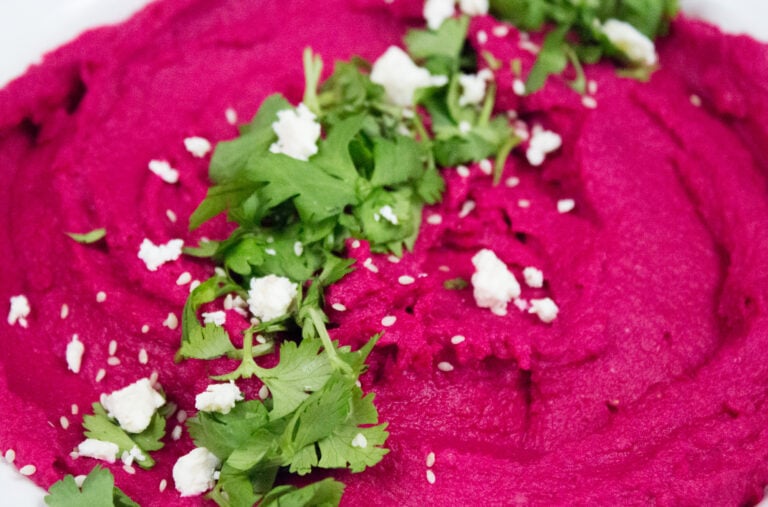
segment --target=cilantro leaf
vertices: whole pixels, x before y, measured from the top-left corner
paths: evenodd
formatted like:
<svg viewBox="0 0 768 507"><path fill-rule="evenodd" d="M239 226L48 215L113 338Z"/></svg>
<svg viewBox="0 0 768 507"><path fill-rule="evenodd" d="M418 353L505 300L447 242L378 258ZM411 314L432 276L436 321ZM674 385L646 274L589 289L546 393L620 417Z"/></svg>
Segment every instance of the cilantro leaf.
<svg viewBox="0 0 768 507"><path fill-rule="evenodd" d="M427 59L437 57L442 57L452 60L458 60L466 41L469 19L466 15L456 18L450 18L444 21L436 31L411 29L405 36L405 43L411 56L417 59Z"/></svg>
<svg viewBox="0 0 768 507"><path fill-rule="evenodd" d="M331 478L327 478L322 480L300 488L288 485L284 485L273 488L262 500L260 507L306 507L313 506L324 507L337 506L341 499L345 486L341 483Z"/></svg>
<svg viewBox="0 0 768 507"><path fill-rule="evenodd" d="M90 507L139 507L138 505L114 485L114 477L110 471L97 465L89 472L82 484L82 488L78 487L72 475L68 475L52 485L49 489L49 493L44 499L46 504L51 507L80 507L86 505Z"/></svg>
<svg viewBox="0 0 768 507"><path fill-rule="evenodd" d="M106 228L97 228L85 233L66 233L68 236L77 242L83 244L91 244L97 242L106 236Z"/></svg>
<svg viewBox="0 0 768 507"><path fill-rule="evenodd" d="M199 308L204 304L212 301L225 294L241 290L239 286L220 277L214 276L201 284L192 291L185 304L182 314L182 337L181 346L176 355L176 361L186 358L212 359L235 351L226 331L222 328L213 324L201 325L197 315Z"/></svg>
<svg viewBox="0 0 768 507"><path fill-rule="evenodd" d="M205 447L217 456L220 460L225 461L235 449L240 448L251 436L255 431L265 426L269 421L267 409L260 400L250 400L240 403L236 403L235 407L227 414L199 411L196 416L187 420L186 425L193 440L198 447Z"/></svg>

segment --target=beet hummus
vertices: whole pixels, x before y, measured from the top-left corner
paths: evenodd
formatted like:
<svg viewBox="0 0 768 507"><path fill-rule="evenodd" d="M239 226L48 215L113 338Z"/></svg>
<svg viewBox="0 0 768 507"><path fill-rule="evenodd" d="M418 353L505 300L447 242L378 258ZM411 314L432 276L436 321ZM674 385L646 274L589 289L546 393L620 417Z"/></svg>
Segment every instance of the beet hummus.
<svg viewBox="0 0 768 507"><path fill-rule="evenodd" d="M333 338L357 348L379 331L385 332L369 358L362 389L375 393L381 420L389 423L388 456L362 474L335 473L347 485L342 505L745 505L761 500L768 477L768 193L768 48L746 37L726 36L707 24L678 18L657 46L660 66L647 83L618 77L610 62L587 66L588 101L557 79L530 97L516 95L509 65L496 72L498 111L513 111L522 125L559 133L563 144L539 166L531 165L522 147L514 151L497 186L483 163L442 171L447 185L442 203L425 208L418 242L401 258L371 253L365 241L349 241L347 252L358 268L326 293ZM203 497L179 498L170 472L177 459L195 446L181 424L211 380L212 363L194 360L173 363L180 339L178 320L192 283L210 277L214 265L184 255L151 271L137 254L145 238L156 244L223 237L230 228L222 217L190 234L187 219L207 192L209 154L186 148L183 140L199 136L214 143L236 137L238 123L248 122L266 96L278 90L296 105L303 94L302 51L308 45L328 63L358 55L373 61L421 20L421 2L342 0L297 3L184 0L157 2L123 25L92 31L53 53L0 93L0 302L24 294L30 314L2 324L0 366L0 451L15 450L16 466L35 465L31 479L46 488L66 474L85 474L99 461L69 455L83 439L82 418L101 395L153 374L179 412L169 417L164 449L152 453L156 466L130 474L119 461L110 466L119 487L141 505L202 505ZM519 302L501 316L476 304L471 283L474 254L492 249L522 283ZM514 28L487 16L476 16L470 23L470 42L505 63L517 58L528 69L535 58ZM68 370L65 350L75 334L85 347L79 374ZM551 323L528 311L532 300L554 300L560 311ZM90 245L77 243L64 233L106 228L106 238ZM179 173L173 184L147 169L150 161L165 162ZM241 382L246 399L258 397L259 382Z"/></svg>

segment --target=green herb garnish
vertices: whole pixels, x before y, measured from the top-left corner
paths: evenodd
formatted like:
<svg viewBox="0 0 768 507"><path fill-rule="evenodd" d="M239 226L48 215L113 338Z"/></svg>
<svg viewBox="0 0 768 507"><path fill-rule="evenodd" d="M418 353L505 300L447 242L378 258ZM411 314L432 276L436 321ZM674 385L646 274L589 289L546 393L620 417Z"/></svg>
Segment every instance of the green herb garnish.
<svg viewBox="0 0 768 507"><path fill-rule="evenodd" d="M68 475L51 486L48 494L44 499L46 504L51 507L140 507L137 503L132 500L114 484L114 478L111 472L97 465L89 473L82 484L82 488L78 487L72 475Z"/></svg>
<svg viewBox="0 0 768 507"><path fill-rule="evenodd" d="M94 243L100 240L106 236L106 228L98 228L85 233L65 233L75 241L82 244L89 244Z"/></svg>

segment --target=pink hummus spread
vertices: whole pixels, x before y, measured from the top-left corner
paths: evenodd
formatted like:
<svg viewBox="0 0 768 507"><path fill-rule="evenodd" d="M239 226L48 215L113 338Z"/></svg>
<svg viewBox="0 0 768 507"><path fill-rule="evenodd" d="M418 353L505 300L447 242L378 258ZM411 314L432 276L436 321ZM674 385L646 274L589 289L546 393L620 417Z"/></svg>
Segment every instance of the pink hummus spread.
<svg viewBox="0 0 768 507"><path fill-rule="evenodd" d="M530 167L521 149L514 152L497 187L479 165L443 171L448 186L442 204L425 209L417 246L400 260L370 254L366 242L349 242L347 254L358 261L356 270L326 294L333 337L358 348L374 333L386 331L370 358L362 388L375 393L381 420L389 422L389 453L380 464L360 474L336 474L347 486L344 505L706 505L740 505L758 502L768 481L768 204L768 48L744 37L727 37L708 25L679 18L659 45L660 68L647 83L617 78L612 64L588 66L595 108L555 78L543 91L522 99L514 94L508 65L496 74L499 110L516 110L518 118L561 134L563 146L539 167ZM372 61L419 21L421 4L356 0L325 2L208 2L188 0L156 3L124 25L92 31L54 53L0 93L0 302L23 293L31 305L27 326L1 324L0 450L15 449L17 465L34 464L33 480L46 488L67 473L86 474L97 461L69 456L83 438L81 420L100 395L155 373L169 400L193 416L195 395L207 387L210 374L231 370L233 363L173 362L181 334L174 325L190 289L182 274L204 281L214 270L208 262L185 257L150 272L136 254L145 237L158 244L180 237L192 246L202 237L221 238L230 228L222 219L189 234L186 220L206 193L208 158L192 157L182 140L197 135L215 142L237 136L231 112L247 122L267 95L278 90L296 104L303 90L300 54L308 45L327 62L359 55ZM557 318L548 324L510 304L506 317L476 306L471 286L446 288L445 281L472 278L472 256L484 247L493 250L521 281L525 266L543 271L543 288L522 287L522 300L550 297L560 307ZM179 499L170 472L176 459L194 447L185 431L178 441L169 437L178 420L173 415L154 469L128 474L119 463L110 467L120 488L142 505L201 505L202 497ZM471 21L471 41L505 63L516 57L529 67L535 56L520 47L519 32L493 30L502 23L483 15ZM80 373L68 372L64 349L75 333L86 346ZM146 169L149 160L165 160L180 172L179 183L168 184ZM64 234L106 227L106 240L92 245L77 244ZM259 383L241 383L247 399L256 398ZM571 198L576 207L561 214L556 203ZM118 345L110 361L109 341Z"/></svg>

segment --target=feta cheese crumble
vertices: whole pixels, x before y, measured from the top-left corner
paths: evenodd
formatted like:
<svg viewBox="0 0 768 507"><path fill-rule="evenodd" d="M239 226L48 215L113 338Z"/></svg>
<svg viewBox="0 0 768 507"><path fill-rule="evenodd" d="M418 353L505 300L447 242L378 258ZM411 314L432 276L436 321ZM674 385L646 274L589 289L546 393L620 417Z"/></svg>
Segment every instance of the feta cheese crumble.
<svg viewBox="0 0 768 507"><path fill-rule="evenodd" d="M223 326L226 322L226 313L223 311L214 311L212 312L204 312L200 315L202 315L204 324L212 323L218 326Z"/></svg>
<svg viewBox="0 0 768 507"><path fill-rule="evenodd" d="M460 0L459 5L461 12L470 16L474 16L483 15L487 14L489 9L489 4L488 0Z"/></svg>
<svg viewBox="0 0 768 507"><path fill-rule="evenodd" d="M171 184L177 183L179 179L179 171L173 168L167 161L161 160L152 160L147 164L150 171L159 177L165 182Z"/></svg>
<svg viewBox="0 0 768 507"><path fill-rule="evenodd" d="M623 53L630 62L634 64L646 66L652 66L656 64L658 60L654 44L650 39L630 24L620 20L614 19L607 19L602 26L602 31L611 44Z"/></svg>
<svg viewBox="0 0 768 507"><path fill-rule="evenodd" d="M270 146L270 152L275 153L281 153L296 159L305 161L318 152L317 142L321 134L321 126L316 120L315 114L304 104L300 103L295 109L282 110L277 113L278 120L272 124L272 129L278 137L277 141Z"/></svg>
<svg viewBox="0 0 768 507"><path fill-rule="evenodd" d="M520 286L515 277L508 269L505 263L498 258L494 252L488 249L482 249L472 257L472 262L476 270L471 279L475 301L478 307L490 309L496 315L503 316L507 314L507 304L513 299L520 295Z"/></svg>
<svg viewBox="0 0 768 507"><path fill-rule="evenodd" d="M77 453L79 457L87 457L105 461L109 463L115 463L120 448L115 443L91 438L87 438L77 446Z"/></svg>
<svg viewBox="0 0 768 507"><path fill-rule="evenodd" d="M530 299L530 307L528 310L529 313L535 313L543 323L550 323L555 320L559 312L559 309L555 302L550 298L544 298L540 299Z"/></svg>
<svg viewBox="0 0 768 507"><path fill-rule="evenodd" d="M540 166L544 161L547 155L559 149L562 144L562 138L556 133L545 129L539 125L534 125L526 152L526 157L529 163L533 166Z"/></svg>
<svg viewBox="0 0 768 507"><path fill-rule="evenodd" d="M74 334L71 341L67 345L65 354L68 370L78 374L81 368L82 360L85 348L83 343L78 339L78 335Z"/></svg>
<svg viewBox="0 0 768 507"><path fill-rule="evenodd" d="M391 46L374 62L370 77L371 81L384 87L386 95L390 102L396 105L405 107L414 104L414 92L420 88L446 85L448 80L446 76L432 76L427 69L417 66L405 51L396 46Z"/></svg>
<svg viewBox="0 0 768 507"><path fill-rule="evenodd" d="M289 310L297 294L297 285L285 277L274 275L269 275L251 279L250 286L248 293L247 303L252 314L263 322L269 321L285 315Z"/></svg>
<svg viewBox="0 0 768 507"><path fill-rule="evenodd" d="M154 389L148 378L143 378L127 386L108 395L102 394L100 401L102 405L107 411L109 416L115 418L124 430L131 433L139 433L143 431L149 426L151 419L157 408L166 403L164 397Z"/></svg>
<svg viewBox="0 0 768 507"><path fill-rule="evenodd" d="M174 465L172 473L176 490L180 493L182 497L186 497L199 495L212 488L215 482L214 475L216 470L220 465L220 460L212 453L204 447L200 447L194 449L185 455L179 458Z"/></svg>
<svg viewBox="0 0 768 507"><path fill-rule="evenodd" d="M10 297L10 310L7 319L8 325L15 325L17 322L22 328L27 328L28 324L27 319L31 311L28 299L24 294Z"/></svg>
<svg viewBox="0 0 768 507"><path fill-rule="evenodd" d="M242 393L232 380L228 383L212 384L207 386L204 392L197 394L195 401L195 408L200 411L211 412L218 412L224 414L228 414L235 405L237 401L241 401L244 399Z"/></svg>
<svg viewBox="0 0 768 507"><path fill-rule="evenodd" d="M181 255L184 242L182 239L173 239L165 244L156 245L150 240L145 238L142 242L139 249L138 256L145 264L149 271L156 271L159 267L168 262L177 260Z"/></svg>
<svg viewBox="0 0 768 507"><path fill-rule="evenodd" d="M561 199L557 201L557 211L562 214L567 213L571 211L575 208L575 199Z"/></svg>
<svg viewBox="0 0 768 507"><path fill-rule="evenodd" d="M534 267L528 267L524 268L523 273L524 278L526 283L529 287L536 288L541 288L543 285L544 277L542 271Z"/></svg>
<svg viewBox="0 0 768 507"><path fill-rule="evenodd" d="M481 104L486 94L487 82L493 80L493 73L488 69L484 69L476 74L460 74L458 79L462 92L459 98L459 104L460 106Z"/></svg>
<svg viewBox="0 0 768 507"><path fill-rule="evenodd" d="M394 225L398 225L399 221L398 218L393 209L390 205L385 205L380 208L379 211L380 216L386 220Z"/></svg>
<svg viewBox="0 0 768 507"><path fill-rule="evenodd" d="M184 145L187 151L195 157L198 158L203 158L211 151L212 147L211 143L206 139L202 137L196 136L184 138Z"/></svg>
<svg viewBox="0 0 768 507"><path fill-rule="evenodd" d="M455 0L426 0L422 12L424 17L427 22L427 26L432 30L437 30L445 20L453 16L455 9Z"/></svg>

